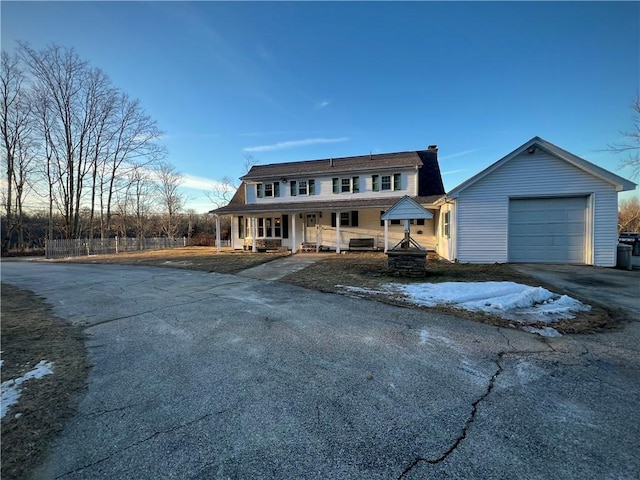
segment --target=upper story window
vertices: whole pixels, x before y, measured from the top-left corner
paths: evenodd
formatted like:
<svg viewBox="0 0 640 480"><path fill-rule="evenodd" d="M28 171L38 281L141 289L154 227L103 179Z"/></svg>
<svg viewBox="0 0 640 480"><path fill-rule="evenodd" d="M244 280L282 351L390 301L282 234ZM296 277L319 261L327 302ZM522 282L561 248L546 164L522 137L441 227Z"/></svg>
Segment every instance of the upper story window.
<svg viewBox="0 0 640 480"><path fill-rule="evenodd" d="M269 197L279 197L280 195L279 182L273 182L271 183L257 183L256 186L257 198Z"/></svg>
<svg viewBox="0 0 640 480"><path fill-rule="evenodd" d="M302 195L315 195L315 179L310 179L308 180L304 180L294 181L296 180L290 182L290 192L291 196Z"/></svg>
<svg viewBox="0 0 640 480"><path fill-rule="evenodd" d="M378 175L376 174L372 175L372 191L379 191L402 190L402 183L401 179L402 177L400 173L396 173L392 175Z"/></svg>
<svg viewBox="0 0 640 480"><path fill-rule="evenodd" d="M358 193L360 190L360 180L358 176L351 177L334 177L332 180L333 194L345 193Z"/></svg>

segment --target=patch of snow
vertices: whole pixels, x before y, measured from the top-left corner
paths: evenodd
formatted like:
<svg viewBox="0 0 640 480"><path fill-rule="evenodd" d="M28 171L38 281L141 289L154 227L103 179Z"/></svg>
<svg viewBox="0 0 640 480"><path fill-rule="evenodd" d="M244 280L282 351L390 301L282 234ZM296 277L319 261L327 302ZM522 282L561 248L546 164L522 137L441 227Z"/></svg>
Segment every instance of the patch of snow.
<svg viewBox="0 0 640 480"><path fill-rule="evenodd" d="M551 327L538 328L530 326L524 326L523 330L528 332L540 335L540 336L554 338L563 336L562 334L555 329Z"/></svg>
<svg viewBox="0 0 640 480"><path fill-rule="evenodd" d="M0 388L0 418L4 418L9 408L10 407L18 402L21 392L19 386L27 380L41 378L46 375L53 374L53 363L42 360L33 369L22 376L15 379L9 380L1 383Z"/></svg>
<svg viewBox="0 0 640 480"><path fill-rule="evenodd" d="M425 344L427 341L430 335L428 330L421 330L420 333L420 344Z"/></svg>
<svg viewBox="0 0 640 480"><path fill-rule="evenodd" d="M404 301L430 307L440 305L447 305L471 311L480 311L522 323L550 322L568 318L574 318L574 313L580 311L589 311L591 307L565 295L560 296L541 287L533 287L512 282L445 282L441 283L388 284L384 286L387 290L401 293L405 295Z"/></svg>

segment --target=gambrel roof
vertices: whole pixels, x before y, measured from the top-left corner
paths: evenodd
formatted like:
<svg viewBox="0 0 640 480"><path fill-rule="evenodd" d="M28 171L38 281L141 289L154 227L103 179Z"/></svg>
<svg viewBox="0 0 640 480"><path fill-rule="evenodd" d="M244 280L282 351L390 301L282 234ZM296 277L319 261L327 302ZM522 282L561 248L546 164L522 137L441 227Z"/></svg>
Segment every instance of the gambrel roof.
<svg viewBox="0 0 640 480"><path fill-rule="evenodd" d="M390 169L406 167L423 167L423 159L417 150L406 152L375 154L351 157L334 158L317 160L302 161L253 166L247 174L240 178L244 181L255 180L277 179L283 176L316 175L327 175L358 172L365 170L373 170Z"/></svg>
<svg viewBox="0 0 640 480"><path fill-rule="evenodd" d="M331 210L363 208L373 208L388 209L402 197L388 197L372 199L353 198L348 200L338 198L330 200L316 200L289 202L246 204L245 185L257 182L307 176L320 176L369 174L379 171L391 171L401 168L418 168L418 196L412 198L420 204L432 204L445 193L437 157L437 146L431 146L425 150L365 155L361 156L260 165L253 166L247 174L241 177L242 183L228 205L208 212L214 214L235 214L269 212L276 210L301 211L327 209Z"/></svg>

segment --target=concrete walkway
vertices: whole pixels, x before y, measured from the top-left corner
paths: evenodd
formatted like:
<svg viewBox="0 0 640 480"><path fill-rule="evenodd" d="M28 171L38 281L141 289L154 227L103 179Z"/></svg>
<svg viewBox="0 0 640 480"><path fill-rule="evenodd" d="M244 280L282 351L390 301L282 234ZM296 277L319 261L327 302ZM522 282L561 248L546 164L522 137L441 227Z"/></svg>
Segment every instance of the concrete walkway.
<svg viewBox="0 0 640 480"><path fill-rule="evenodd" d="M303 269L317 262L322 259L327 257L328 253L300 253L284 257L241 271L237 275L249 278L272 281L279 280L285 276Z"/></svg>

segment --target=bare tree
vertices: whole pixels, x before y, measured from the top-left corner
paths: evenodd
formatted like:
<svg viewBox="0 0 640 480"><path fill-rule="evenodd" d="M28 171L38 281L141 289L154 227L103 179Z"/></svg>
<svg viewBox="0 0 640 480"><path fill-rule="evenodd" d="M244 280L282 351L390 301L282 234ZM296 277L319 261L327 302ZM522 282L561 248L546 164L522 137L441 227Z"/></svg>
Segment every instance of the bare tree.
<svg viewBox="0 0 640 480"><path fill-rule="evenodd" d="M138 243L138 247L142 249L142 243L149 227L149 216L153 213L152 204L152 193L153 185L148 170L140 166L134 165L131 174L131 179L127 193L130 199L130 203L132 206L132 213L134 220L134 229Z"/></svg>
<svg viewBox="0 0 640 480"><path fill-rule="evenodd" d="M10 56L5 52L1 52L0 87L0 134L2 138L2 162L5 169L5 192L3 192L3 201L6 218L6 229L2 241L2 250L7 251L12 234L17 227L19 231L19 245L23 244L23 238L21 222L23 217L23 206L25 191L31 170L29 166L33 158L32 153L32 138L31 103L25 83L26 78L19 64L19 59L16 55Z"/></svg>
<svg viewBox="0 0 640 480"><path fill-rule="evenodd" d="M205 192L205 194L210 201L218 208L226 205L230 202L240 185L239 182L234 181L231 177L225 176L220 181L216 182L216 186L209 192ZM247 153L244 157L243 168L243 174L247 174L253 166L259 163L252 155Z"/></svg>
<svg viewBox="0 0 640 480"><path fill-rule="evenodd" d="M231 177L224 176L220 181L217 181L213 189L205 194L210 201L218 208L219 208L228 204L237 190L238 186Z"/></svg>
<svg viewBox="0 0 640 480"><path fill-rule="evenodd" d="M40 107L49 110L38 118L46 119L48 124L42 128L48 131L48 141L53 160L53 173L57 178L57 193L65 223L63 232L68 239L79 234L79 208L84 178L88 171L87 164L87 151L95 114L95 97L92 96L91 75L87 75L87 64L78 57L74 50L53 46L38 52L22 42L19 51L21 56L34 78L39 93L38 97L47 101Z"/></svg>
<svg viewBox="0 0 640 480"><path fill-rule="evenodd" d="M619 205L618 218L618 232L640 232L640 200L636 197L632 197L626 200L622 200Z"/></svg>
<svg viewBox="0 0 640 480"><path fill-rule="evenodd" d="M626 154L627 158L622 161L621 166L631 168L632 176L636 179L640 174L640 93L638 93L631 106L633 111L633 130L621 133L625 136L625 141L618 143L608 144L606 150L618 154Z"/></svg>
<svg viewBox="0 0 640 480"><path fill-rule="evenodd" d="M183 207L185 202L184 195L178 190L183 181L183 176L171 165L163 161L156 170L157 180L157 188L159 200L164 214L164 221L162 227L165 234L170 238L174 238L177 232L177 226L176 217Z"/></svg>
<svg viewBox="0 0 640 480"><path fill-rule="evenodd" d="M108 150L109 154L104 164L102 175L103 180L101 202L104 202L104 194L106 194L106 209L105 216L106 220L103 224L102 236L105 228L110 230L112 201L118 187L118 183L122 184L124 189L128 188L129 173L135 168L148 167L163 160L166 155L166 150L156 142L160 139L163 133L159 130L155 121L145 113L138 100L131 100L125 93L120 93L117 98L113 132L109 142Z"/></svg>

